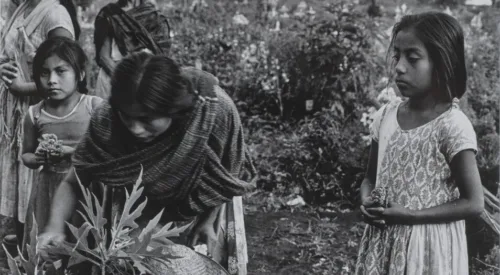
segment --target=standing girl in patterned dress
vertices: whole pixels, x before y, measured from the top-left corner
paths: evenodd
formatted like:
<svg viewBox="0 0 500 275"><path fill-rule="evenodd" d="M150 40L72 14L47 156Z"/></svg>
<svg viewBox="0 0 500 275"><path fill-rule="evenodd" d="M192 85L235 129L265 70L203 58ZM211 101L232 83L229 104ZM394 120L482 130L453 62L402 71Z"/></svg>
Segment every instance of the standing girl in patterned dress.
<svg viewBox="0 0 500 275"><path fill-rule="evenodd" d="M458 100L466 91L466 75L463 32L457 20L443 13L431 12L405 16L394 27L390 49L396 74L396 83L401 93L407 100L388 103L378 111L371 128L372 141L370 157L366 176L361 186L362 212L368 224L361 240L355 274L433 274L468 274L468 258L464 219L479 215L483 210L484 205L481 184L475 157L477 151L476 136L471 123L458 106Z"/></svg>
<svg viewBox="0 0 500 275"><path fill-rule="evenodd" d="M34 106L30 106L24 120L23 154L22 159L25 165L33 170L43 166L37 181L33 186L29 202L24 233L24 243L29 243L28 237L33 224L33 214L38 225L38 232L42 231L48 220L49 209L57 186L70 170L71 166L71 159L76 145L83 136L88 126L93 108L101 103L102 99L98 97L86 95L87 91L85 73L86 55L77 42L67 38L50 38L40 45L34 60L33 75L40 95L45 99ZM39 141L47 134L55 135L62 143L60 150L46 155Z"/></svg>

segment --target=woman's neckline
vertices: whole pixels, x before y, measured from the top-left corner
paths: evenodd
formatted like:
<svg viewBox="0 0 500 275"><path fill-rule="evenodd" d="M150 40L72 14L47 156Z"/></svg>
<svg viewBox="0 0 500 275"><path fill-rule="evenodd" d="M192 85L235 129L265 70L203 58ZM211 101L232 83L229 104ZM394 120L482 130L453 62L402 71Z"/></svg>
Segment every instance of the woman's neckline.
<svg viewBox="0 0 500 275"><path fill-rule="evenodd" d="M400 108L402 105L407 103L407 99L406 101L400 101L396 107L396 123L398 128L403 132L408 132L416 130L427 126L432 124L436 121L450 112L454 107L456 103L455 101L452 102L450 106L441 113L434 118L418 126L406 129L402 127L400 122L399 119Z"/></svg>

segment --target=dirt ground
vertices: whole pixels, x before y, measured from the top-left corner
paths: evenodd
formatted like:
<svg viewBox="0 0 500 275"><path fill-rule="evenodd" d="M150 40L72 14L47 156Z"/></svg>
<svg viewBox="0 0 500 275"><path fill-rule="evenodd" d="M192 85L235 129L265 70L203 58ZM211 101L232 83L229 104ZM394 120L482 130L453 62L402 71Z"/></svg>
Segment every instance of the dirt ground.
<svg viewBox="0 0 500 275"><path fill-rule="evenodd" d="M285 207L281 209L269 209L268 204L261 198L246 199L246 214L245 218L249 258L248 270L250 274L274 274L300 275L307 274L352 274L357 255L358 243L362 235L364 227L360 221L358 212L347 211L322 213L308 206L297 208Z"/></svg>
<svg viewBox="0 0 500 275"><path fill-rule="evenodd" d="M363 231L356 212L340 213L326 213L331 217L326 217L308 206L298 208L284 207L269 207L267 200L269 194L261 193L245 199L246 223L249 261L248 270L248 275L309 274L351 274L356 255L358 242ZM13 232L12 222L5 218L0 218L0 237ZM8 274L7 262L4 251L0 248L0 275Z"/></svg>

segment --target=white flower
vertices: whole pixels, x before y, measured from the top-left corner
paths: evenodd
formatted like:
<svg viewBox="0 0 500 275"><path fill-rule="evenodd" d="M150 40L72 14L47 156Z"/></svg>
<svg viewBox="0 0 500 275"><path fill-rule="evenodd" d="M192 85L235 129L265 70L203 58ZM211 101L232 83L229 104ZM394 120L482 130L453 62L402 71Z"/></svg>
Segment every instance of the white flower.
<svg viewBox="0 0 500 275"><path fill-rule="evenodd" d="M236 14L233 18L233 20L232 18L234 24L241 25L248 25L249 23L249 21L244 15L240 14Z"/></svg>
<svg viewBox="0 0 500 275"><path fill-rule="evenodd" d="M387 87L382 90L377 97L377 100L382 103L387 103L399 98L392 87Z"/></svg>

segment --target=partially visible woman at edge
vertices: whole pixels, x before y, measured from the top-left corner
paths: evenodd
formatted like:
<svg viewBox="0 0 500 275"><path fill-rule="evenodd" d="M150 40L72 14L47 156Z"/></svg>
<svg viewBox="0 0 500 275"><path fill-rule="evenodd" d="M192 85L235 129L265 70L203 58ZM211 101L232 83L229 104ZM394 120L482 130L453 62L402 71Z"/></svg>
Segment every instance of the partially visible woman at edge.
<svg viewBox="0 0 500 275"><path fill-rule="evenodd" d="M162 15L152 2L148 0L118 0L117 2L109 4L102 8L96 17L95 22L94 40L96 52L96 62L100 68L97 79L95 90L94 94L100 97L106 99L110 96L111 85L111 81L110 77L117 63L125 56L133 52L140 51L148 51L154 54L168 54L170 47L170 42L169 38L170 28L166 17Z"/></svg>
<svg viewBox="0 0 500 275"><path fill-rule="evenodd" d="M32 78L31 64L37 48L45 40L50 37L61 36L73 39L78 39L80 28L76 18L76 9L72 0L26 0L17 7L2 29L0 40L0 87L0 97L2 104L0 104L0 132L0 166L2 170L0 174L0 215L15 218L17 223L16 227L17 242L21 242L25 214L32 183L36 173L23 165L21 161L22 127L22 122L29 105L37 102L37 90Z"/></svg>
<svg viewBox="0 0 500 275"><path fill-rule="evenodd" d="M94 112L87 133L77 146L73 159L75 170L66 177L59 186L54 197L49 221L44 233L39 238L40 247L50 244L57 244L64 239L65 224L73 215L76 203L81 194L76 174L85 186L93 183L100 183L112 189L112 198L107 199L114 205L123 205L124 187L135 183L142 165L144 172L142 180L148 203L138 223L141 228L164 208L161 223L195 220L193 225L179 243L193 247L200 241L207 245L208 254L217 262L226 267L231 274L246 275L247 254L241 196L253 187L255 172L246 149L240 117L232 99L219 87L217 78L203 71L192 68L180 68L168 57L141 52L130 55L120 62L113 75L110 102L101 104ZM173 274L161 269L157 274Z"/></svg>

